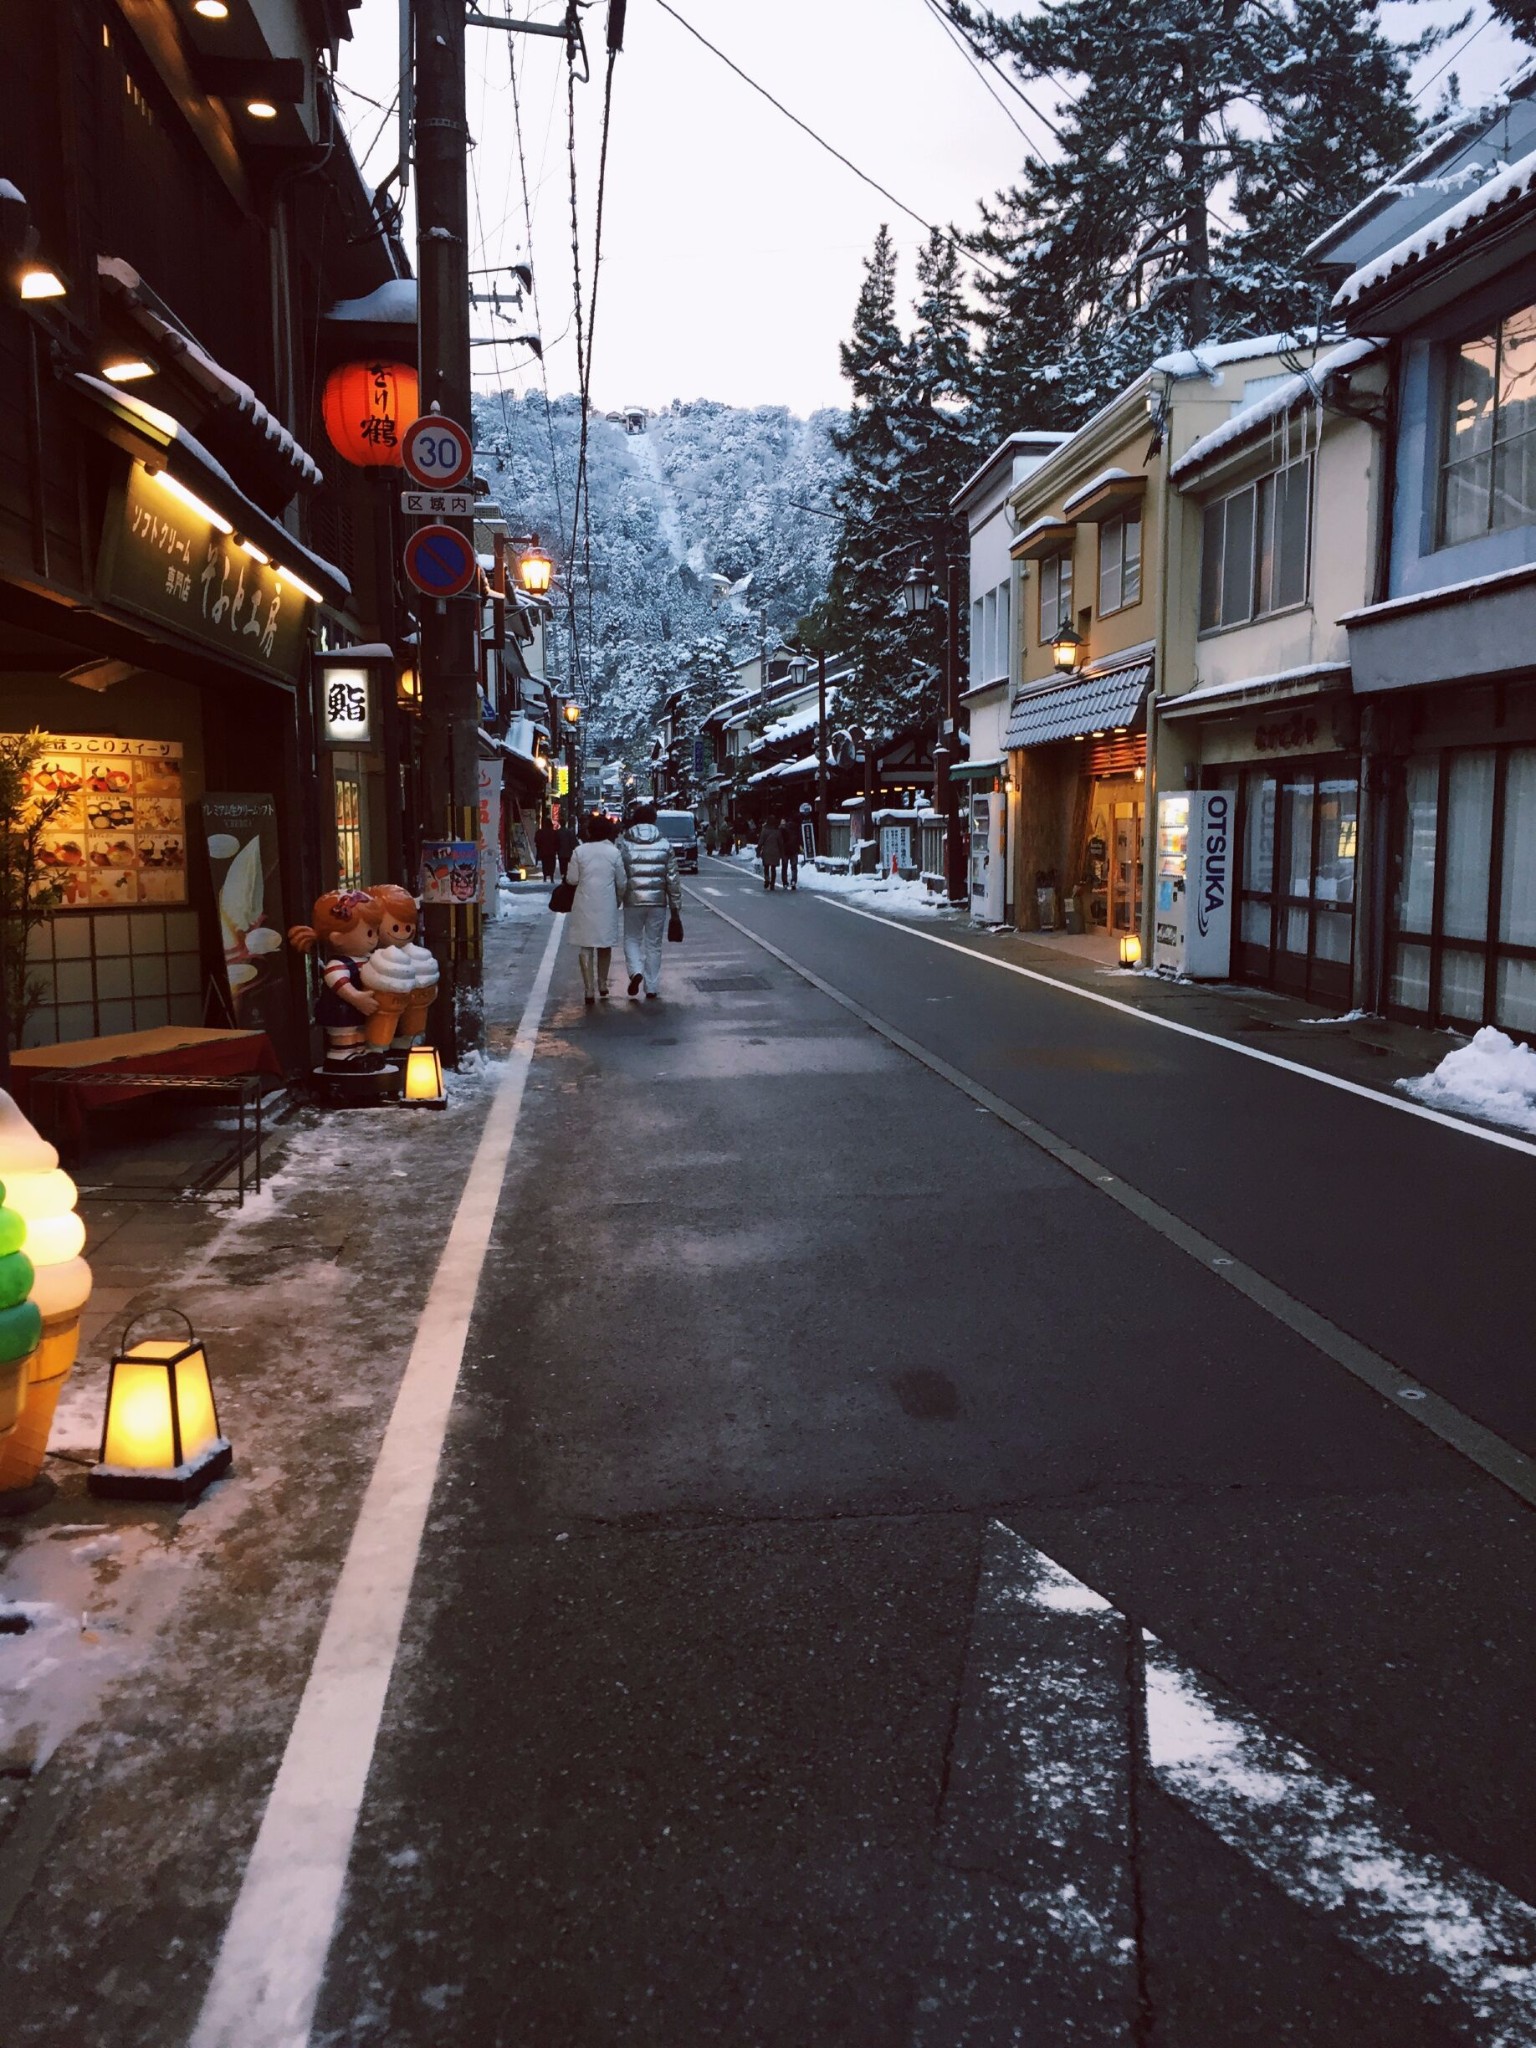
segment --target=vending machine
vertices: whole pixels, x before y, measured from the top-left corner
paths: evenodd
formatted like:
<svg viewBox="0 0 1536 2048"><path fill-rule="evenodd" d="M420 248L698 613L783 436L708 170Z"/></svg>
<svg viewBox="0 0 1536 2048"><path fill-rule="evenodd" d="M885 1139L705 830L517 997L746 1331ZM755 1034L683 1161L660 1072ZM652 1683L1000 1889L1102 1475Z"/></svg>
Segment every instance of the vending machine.
<svg viewBox="0 0 1536 2048"><path fill-rule="evenodd" d="M1001 791L971 795L970 868L971 915L994 924L1003 923L1006 914L1005 899L1006 866L1005 855L1006 797Z"/></svg>
<svg viewBox="0 0 1536 2048"><path fill-rule="evenodd" d="M1234 799L1229 791L1213 790L1161 795L1158 800L1153 965L1159 970L1198 979L1225 979L1230 972Z"/></svg>

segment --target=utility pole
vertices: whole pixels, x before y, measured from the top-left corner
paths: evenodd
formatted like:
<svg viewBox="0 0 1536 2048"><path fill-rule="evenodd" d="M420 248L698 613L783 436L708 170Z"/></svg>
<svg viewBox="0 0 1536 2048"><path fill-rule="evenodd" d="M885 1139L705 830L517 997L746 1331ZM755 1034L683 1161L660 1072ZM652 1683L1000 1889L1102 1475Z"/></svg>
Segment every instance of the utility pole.
<svg viewBox="0 0 1536 2048"><path fill-rule="evenodd" d="M940 745L934 752L936 806L945 818L946 880L950 904L969 906L969 891L964 844L959 813L959 791L950 771L958 744L960 677L960 564L951 548L946 567L945 699Z"/></svg>
<svg viewBox="0 0 1536 2048"><path fill-rule="evenodd" d="M818 648L817 656L818 666L817 788L816 803L816 853L823 856L828 852L826 827L827 807L826 667L825 648Z"/></svg>
<svg viewBox="0 0 1536 2048"><path fill-rule="evenodd" d="M420 375L421 410L441 413L472 431L469 325L465 0L413 0ZM479 688L475 638L478 595L421 599L420 610L420 679L425 742L425 838L477 839ZM475 904L425 907L425 934L444 972L443 1051L455 1067L484 1046L481 909ZM472 541L471 521L451 522Z"/></svg>

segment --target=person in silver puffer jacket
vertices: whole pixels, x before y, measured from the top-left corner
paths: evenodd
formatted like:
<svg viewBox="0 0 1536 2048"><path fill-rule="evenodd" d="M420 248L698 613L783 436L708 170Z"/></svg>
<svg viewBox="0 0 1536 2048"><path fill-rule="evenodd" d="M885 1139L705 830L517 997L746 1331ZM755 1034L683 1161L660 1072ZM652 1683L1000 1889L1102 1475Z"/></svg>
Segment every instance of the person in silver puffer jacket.
<svg viewBox="0 0 1536 2048"><path fill-rule="evenodd" d="M656 805L648 803L636 806L630 826L618 844L627 877L624 918L626 963L629 971L628 995L638 999L643 984L646 996L654 1000L659 994L662 951L669 915L681 913L681 877L672 845L656 826Z"/></svg>

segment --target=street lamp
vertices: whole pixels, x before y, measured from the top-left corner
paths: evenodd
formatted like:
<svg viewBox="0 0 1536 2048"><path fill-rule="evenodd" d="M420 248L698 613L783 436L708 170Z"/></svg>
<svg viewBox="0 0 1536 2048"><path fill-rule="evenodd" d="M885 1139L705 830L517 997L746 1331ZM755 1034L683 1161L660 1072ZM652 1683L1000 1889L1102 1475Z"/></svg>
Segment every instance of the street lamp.
<svg viewBox="0 0 1536 2048"><path fill-rule="evenodd" d="M567 724L573 728L579 725L582 717L581 707L575 701L568 701L564 706L562 715Z"/></svg>
<svg viewBox="0 0 1536 2048"><path fill-rule="evenodd" d="M554 571L553 561L546 551L540 546L538 536L534 534L527 549L519 558L517 564L517 575L523 590L528 596L539 597L546 596L550 588Z"/></svg>
<svg viewBox="0 0 1536 2048"><path fill-rule="evenodd" d="M789 677L793 687L797 690L804 687L808 680L810 665L808 658L802 653L795 653L789 664Z"/></svg>
<svg viewBox="0 0 1536 2048"><path fill-rule="evenodd" d="M934 596L933 578L930 569L925 565L921 566L914 564L904 581L902 588L903 602L908 616L921 616L929 610Z"/></svg>
<svg viewBox="0 0 1536 2048"><path fill-rule="evenodd" d="M1051 644L1055 669L1061 674L1068 675L1075 673L1082 661L1086 646L1084 638L1072 626L1068 620L1063 619Z"/></svg>

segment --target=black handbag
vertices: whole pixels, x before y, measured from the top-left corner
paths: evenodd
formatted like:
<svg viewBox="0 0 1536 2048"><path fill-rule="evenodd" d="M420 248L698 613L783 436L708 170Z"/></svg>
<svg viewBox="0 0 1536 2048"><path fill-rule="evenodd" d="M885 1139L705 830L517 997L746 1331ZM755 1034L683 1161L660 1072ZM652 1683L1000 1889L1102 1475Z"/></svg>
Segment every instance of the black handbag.
<svg viewBox="0 0 1536 2048"><path fill-rule="evenodd" d="M682 943L684 936L682 921L679 913L674 911L670 914L667 930L667 940L672 943Z"/></svg>
<svg viewBox="0 0 1536 2048"><path fill-rule="evenodd" d="M549 902L549 909L556 913L569 913L573 907L576 895L576 885L562 879L553 889Z"/></svg>

